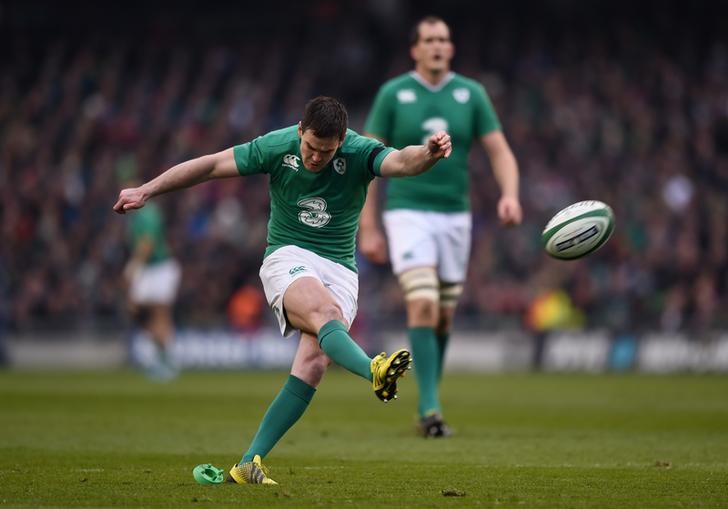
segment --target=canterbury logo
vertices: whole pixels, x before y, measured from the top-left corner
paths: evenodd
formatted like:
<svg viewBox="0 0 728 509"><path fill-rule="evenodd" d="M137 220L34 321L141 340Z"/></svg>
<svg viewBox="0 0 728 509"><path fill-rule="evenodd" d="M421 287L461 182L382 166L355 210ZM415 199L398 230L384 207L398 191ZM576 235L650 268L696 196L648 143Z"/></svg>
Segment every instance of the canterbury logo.
<svg viewBox="0 0 728 509"><path fill-rule="evenodd" d="M415 91L411 89L402 89L397 92L397 99L399 103L405 104L412 103L416 102L417 98Z"/></svg>
<svg viewBox="0 0 728 509"><path fill-rule="evenodd" d="M306 270L305 266L296 266L298 267L294 267L289 270L289 274L292 276L296 274Z"/></svg>
<svg viewBox="0 0 728 509"><path fill-rule="evenodd" d="M296 171L298 171L299 167L299 162L300 158L298 156L291 154L286 154L283 158L282 166L287 167Z"/></svg>

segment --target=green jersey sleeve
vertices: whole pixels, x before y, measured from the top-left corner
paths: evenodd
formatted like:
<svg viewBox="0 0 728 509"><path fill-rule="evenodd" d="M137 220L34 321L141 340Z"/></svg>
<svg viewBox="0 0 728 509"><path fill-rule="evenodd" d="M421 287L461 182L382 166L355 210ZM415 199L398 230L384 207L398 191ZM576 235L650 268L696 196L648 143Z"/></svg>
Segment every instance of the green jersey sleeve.
<svg viewBox="0 0 728 509"><path fill-rule="evenodd" d="M381 166L383 161L388 154L396 149L386 146L383 143L376 139L360 135L350 130L347 138L345 150L358 154L362 159L363 165L367 170L365 174L366 178L370 180L376 176L381 176Z"/></svg>
<svg viewBox="0 0 728 509"><path fill-rule="evenodd" d="M265 142L265 136L261 136L249 142L235 146L233 152L237 169L242 176L260 173L268 173L268 167L266 163L266 151L264 150Z"/></svg>
<svg viewBox="0 0 728 509"><path fill-rule="evenodd" d="M376 96L373 104L365 123L364 130L365 133L374 135L381 139L391 142L391 125L393 116L394 98L393 94L390 92L391 88L385 86L380 88Z"/></svg>
<svg viewBox="0 0 728 509"><path fill-rule="evenodd" d="M363 136L359 138L364 146L363 151L367 156L367 167L371 173L372 178L375 176L381 176L381 166L386 156L395 150L394 148L385 146L378 140Z"/></svg>
<svg viewBox="0 0 728 509"><path fill-rule="evenodd" d="M395 148L382 146L375 147L370 154L371 165L373 174L377 176L381 177L381 166L386 156L395 150Z"/></svg>
<svg viewBox="0 0 728 509"><path fill-rule="evenodd" d="M483 86L479 84L475 88L474 92L475 124L475 132L478 136L482 136L496 130L501 130L501 125L492 103Z"/></svg>

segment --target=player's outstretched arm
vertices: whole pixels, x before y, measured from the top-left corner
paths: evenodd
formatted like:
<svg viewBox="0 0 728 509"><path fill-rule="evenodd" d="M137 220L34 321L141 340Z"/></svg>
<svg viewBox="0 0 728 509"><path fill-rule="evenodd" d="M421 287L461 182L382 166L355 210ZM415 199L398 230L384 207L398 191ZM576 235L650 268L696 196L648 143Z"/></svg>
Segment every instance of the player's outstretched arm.
<svg viewBox="0 0 728 509"><path fill-rule="evenodd" d="M150 181L138 187L123 189L120 193L117 201L113 208L118 213L123 214L128 210L135 209L143 207L147 200L154 196L175 190L192 186L213 179L239 176L232 149L230 148L220 152L189 160L172 167Z"/></svg>
<svg viewBox="0 0 728 509"><path fill-rule="evenodd" d="M384 159L380 168L381 177L397 177L414 176L424 172L430 168L438 161L443 158L449 157L452 149L450 136L445 131L439 131L429 137L425 145L413 145L405 147L400 150L396 150L388 154Z"/></svg>

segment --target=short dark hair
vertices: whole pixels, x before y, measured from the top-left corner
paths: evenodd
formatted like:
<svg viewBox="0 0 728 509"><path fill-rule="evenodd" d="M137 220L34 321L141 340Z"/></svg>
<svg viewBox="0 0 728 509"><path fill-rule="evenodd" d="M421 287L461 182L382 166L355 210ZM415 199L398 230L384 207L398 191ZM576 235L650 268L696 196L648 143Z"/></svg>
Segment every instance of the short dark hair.
<svg viewBox="0 0 728 509"><path fill-rule="evenodd" d="M414 46L418 43L420 35L419 30L420 25L425 24L434 24L442 22L446 25L450 32L450 27L445 20L437 16L429 15L422 18L417 21L413 26L410 33L410 46Z"/></svg>
<svg viewBox="0 0 728 509"><path fill-rule="evenodd" d="M301 127L302 131L311 130L316 137L323 138L328 138L336 136L340 140L345 139L348 123L348 115L346 109L343 104L333 97L319 96L309 101L306 105L301 123Z"/></svg>

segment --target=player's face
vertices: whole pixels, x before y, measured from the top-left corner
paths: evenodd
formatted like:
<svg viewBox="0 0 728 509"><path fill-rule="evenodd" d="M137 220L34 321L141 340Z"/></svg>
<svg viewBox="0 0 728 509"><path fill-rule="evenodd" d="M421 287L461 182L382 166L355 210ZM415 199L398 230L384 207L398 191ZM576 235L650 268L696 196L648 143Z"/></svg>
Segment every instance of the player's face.
<svg viewBox="0 0 728 509"><path fill-rule="evenodd" d="M411 55L416 64L417 69L424 72L444 72L449 70L450 64L454 54L454 47L450 39L450 33L446 24L442 22L434 23L421 23L419 27L419 35L418 42L411 49Z"/></svg>
<svg viewBox="0 0 728 509"><path fill-rule="evenodd" d="M338 137L322 138L318 137L309 129L303 132L299 123L298 131L301 139L301 151L302 161L306 169L315 172L317 172L324 168L333 158L337 150L343 142Z"/></svg>

